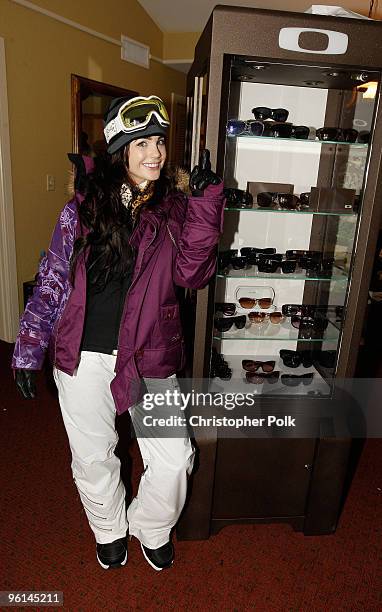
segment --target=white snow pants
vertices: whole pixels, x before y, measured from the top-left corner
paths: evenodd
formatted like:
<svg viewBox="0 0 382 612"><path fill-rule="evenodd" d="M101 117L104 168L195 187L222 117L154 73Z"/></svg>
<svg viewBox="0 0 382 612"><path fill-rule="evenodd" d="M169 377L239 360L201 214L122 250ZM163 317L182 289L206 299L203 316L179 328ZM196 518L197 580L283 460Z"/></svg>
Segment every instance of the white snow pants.
<svg viewBox="0 0 382 612"><path fill-rule="evenodd" d="M142 403L130 408L130 415L135 429L144 467L137 494L126 511L125 500L125 488L120 477L120 460L114 453L118 438L115 426L116 409L110 389L110 384L115 375L114 369L116 356L82 350L79 366L71 376L55 368L53 372L58 391L60 406L72 454L72 473L90 526L98 543L108 543L125 536L127 529L148 548L155 549L168 542L171 528L176 524L185 501L187 486L187 475L191 474L195 454L185 427L180 437L139 437L138 431L142 416ZM165 379L144 379L149 393L165 392L169 388L179 388L176 376Z"/></svg>

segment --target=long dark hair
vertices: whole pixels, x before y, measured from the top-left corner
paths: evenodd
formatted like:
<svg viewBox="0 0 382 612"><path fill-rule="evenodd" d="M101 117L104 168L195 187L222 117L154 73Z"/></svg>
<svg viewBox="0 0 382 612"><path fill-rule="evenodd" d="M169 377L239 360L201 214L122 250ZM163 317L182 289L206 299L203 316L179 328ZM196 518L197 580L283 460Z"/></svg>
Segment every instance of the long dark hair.
<svg viewBox="0 0 382 612"><path fill-rule="evenodd" d="M75 241L70 263L70 280L74 286L75 272L80 256L90 248L92 253L96 255L98 274L93 278L93 282L102 289L111 277L117 278L125 275L131 271L134 260L134 254L130 245L129 240L133 227L133 221L130 210L125 207L121 200L120 192L122 184L128 181L126 164L128 149L128 145L111 156L107 154L94 159L95 169L93 173L87 175L81 189L85 197L79 208L79 215L80 221L89 231L86 236L81 236ZM145 206L152 206L169 191L170 184L165 171L162 170L160 178L155 182L155 188L153 197ZM132 187L134 198L134 187Z"/></svg>

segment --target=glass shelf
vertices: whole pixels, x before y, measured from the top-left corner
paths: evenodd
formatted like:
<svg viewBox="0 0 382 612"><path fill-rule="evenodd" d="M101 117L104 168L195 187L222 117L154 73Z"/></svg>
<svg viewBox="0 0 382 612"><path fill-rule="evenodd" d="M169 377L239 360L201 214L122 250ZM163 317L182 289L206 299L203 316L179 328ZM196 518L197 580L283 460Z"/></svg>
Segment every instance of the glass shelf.
<svg viewBox="0 0 382 612"><path fill-rule="evenodd" d="M305 214L327 216L341 216L352 217L357 218L357 213L352 212L326 212L307 210L294 210L280 209L269 207L255 207L244 207L240 208L234 207L225 207L224 211L236 211L243 212L241 211L254 212L277 213L301 214Z"/></svg>
<svg viewBox="0 0 382 612"><path fill-rule="evenodd" d="M331 276L318 276L318 274L307 275L305 269L294 273L268 273L256 271L255 266L251 266L250 268L237 270L229 269L227 271L219 270L216 276L219 278L232 278L236 279L245 278L268 279L270 280L277 279L312 281L327 281L331 282L346 281L348 280L348 274L343 271L339 268L335 268Z"/></svg>
<svg viewBox="0 0 382 612"><path fill-rule="evenodd" d="M334 141L325 141L313 139L282 138L269 136L256 136L247 134L243 134L238 136L226 134L228 139L244 139L264 141L273 142L280 142L279 141L291 143L296 142L300 144L303 143L319 145L329 145L344 146L360 148L367 148L369 143L354 143Z"/></svg>
<svg viewBox="0 0 382 612"><path fill-rule="evenodd" d="M339 335L339 330L333 325L329 324L327 329L323 332L312 332L312 337L303 337L299 336L299 330L295 328L288 322L284 322L280 324L273 324L269 322L257 325L251 324L240 330L234 329L227 332L223 332L219 333L214 330L214 340L271 340L282 341L307 342L338 341Z"/></svg>

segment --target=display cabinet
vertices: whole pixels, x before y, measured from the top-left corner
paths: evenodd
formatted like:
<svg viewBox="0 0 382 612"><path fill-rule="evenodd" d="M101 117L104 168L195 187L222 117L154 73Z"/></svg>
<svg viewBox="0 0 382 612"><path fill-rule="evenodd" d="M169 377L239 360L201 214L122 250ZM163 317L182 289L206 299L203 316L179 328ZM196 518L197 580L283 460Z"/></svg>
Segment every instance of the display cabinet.
<svg viewBox="0 0 382 612"><path fill-rule="evenodd" d="M224 179L227 198L223 233L219 246L217 274L206 289L197 293L192 371L193 378L208 378L229 389L234 380L242 380L262 401L310 410L312 403L331 391L333 379L353 376L356 361L382 205L380 172L382 139L382 123L379 117L382 24L378 22L222 6L215 8L197 46L194 62L188 77L189 132L187 158L191 166L197 162L200 149L207 145L214 166ZM333 533L337 525L352 439L334 437L322 431L317 437L294 439L227 439L212 427L194 435L199 450L198 465L191 482L189 499L178 527L179 538L206 538L223 526L237 522L285 521L307 534Z"/></svg>

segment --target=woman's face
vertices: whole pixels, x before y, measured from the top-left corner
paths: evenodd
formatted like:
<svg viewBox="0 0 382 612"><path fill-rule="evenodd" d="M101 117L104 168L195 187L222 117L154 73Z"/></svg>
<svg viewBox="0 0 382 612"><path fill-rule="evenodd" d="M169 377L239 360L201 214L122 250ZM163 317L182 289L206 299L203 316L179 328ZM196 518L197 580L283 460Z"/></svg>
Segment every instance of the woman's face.
<svg viewBox="0 0 382 612"><path fill-rule="evenodd" d="M166 154L165 137L156 135L148 137L135 139L129 144L127 156L127 170L129 178L134 184L139 184L146 180L153 181L159 179L160 173L166 159Z"/></svg>

